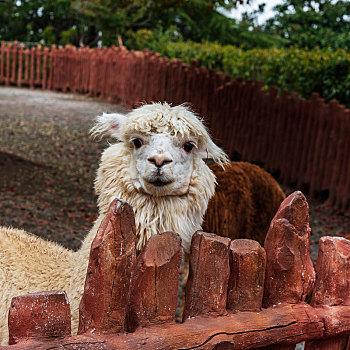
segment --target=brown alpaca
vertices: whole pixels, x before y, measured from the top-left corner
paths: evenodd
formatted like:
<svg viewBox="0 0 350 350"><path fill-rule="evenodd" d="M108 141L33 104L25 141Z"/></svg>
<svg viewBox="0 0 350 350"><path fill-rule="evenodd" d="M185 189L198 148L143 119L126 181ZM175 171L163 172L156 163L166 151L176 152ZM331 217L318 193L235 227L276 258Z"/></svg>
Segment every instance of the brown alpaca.
<svg viewBox="0 0 350 350"><path fill-rule="evenodd" d="M225 166L225 169L215 164L209 166L216 176L218 185L216 187L214 196L209 202L203 225L203 231L210 232L233 239L242 238L254 239L263 244L267 232L271 221L285 197L283 192L278 184L271 175L258 166L245 162L233 162Z"/></svg>

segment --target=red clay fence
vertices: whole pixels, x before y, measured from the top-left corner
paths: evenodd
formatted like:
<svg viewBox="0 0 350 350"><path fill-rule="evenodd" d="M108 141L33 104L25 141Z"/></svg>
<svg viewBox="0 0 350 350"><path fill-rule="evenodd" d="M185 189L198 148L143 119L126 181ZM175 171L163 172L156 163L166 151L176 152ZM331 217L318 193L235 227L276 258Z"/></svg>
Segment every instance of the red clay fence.
<svg viewBox="0 0 350 350"><path fill-rule="evenodd" d="M297 343L304 341L306 350L326 349L339 350L349 346L350 320L350 241L342 238L324 236L320 241L318 259L315 272L308 253L310 232L307 201L301 192L295 192L284 200L272 222L263 248L255 241L244 239L232 240L203 232L196 232L192 240L183 323L175 323L174 318L178 292L178 276L181 259L181 243L178 234L168 232L152 236L140 254L136 256L133 210L127 203L117 200L113 202L92 244L84 292L80 305L79 334L71 337L70 311L65 293L61 291L36 293L13 298L9 315L10 350L21 349L193 349L293 349Z"/></svg>
<svg viewBox="0 0 350 350"><path fill-rule="evenodd" d="M203 115L214 137L233 158L238 154L241 159L261 163L270 171L279 173L281 183L288 185L293 185L305 190L309 189L311 196L318 194L328 195L327 204L349 213L350 207L350 111L336 101L327 104L315 93L310 101L301 98L295 93L278 95L275 87L267 91L262 89L262 82L235 80L219 72L196 66L196 61L189 66L184 64L181 60L172 60L147 51L141 52L131 51L118 47L97 49L53 46L51 50L38 46L30 50L21 45L2 42L0 54L0 84L35 87L86 94L103 98L130 108L141 102L164 101L175 104L189 102L198 113Z"/></svg>

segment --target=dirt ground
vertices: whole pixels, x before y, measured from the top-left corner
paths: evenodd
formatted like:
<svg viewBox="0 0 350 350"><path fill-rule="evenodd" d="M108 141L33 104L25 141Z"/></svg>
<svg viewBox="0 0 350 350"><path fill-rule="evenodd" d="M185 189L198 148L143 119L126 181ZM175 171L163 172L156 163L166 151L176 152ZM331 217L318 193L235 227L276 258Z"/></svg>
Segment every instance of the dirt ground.
<svg viewBox="0 0 350 350"><path fill-rule="evenodd" d="M103 112L124 112L121 107L83 96L48 91L0 87L0 225L21 228L43 237L60 243L67 248L78 249L83 239L97 215L96 200L93 189L93 182L101 151L108 146L106 141L98 142L91 139L88 134L94 118ZM350 217L343 214L316 201L308 199L310 207L311 243L311 256L315 262L317 255L317 244L320 237L326 235L350 236ZM291 192L292 188L285 191Z"/></svg>

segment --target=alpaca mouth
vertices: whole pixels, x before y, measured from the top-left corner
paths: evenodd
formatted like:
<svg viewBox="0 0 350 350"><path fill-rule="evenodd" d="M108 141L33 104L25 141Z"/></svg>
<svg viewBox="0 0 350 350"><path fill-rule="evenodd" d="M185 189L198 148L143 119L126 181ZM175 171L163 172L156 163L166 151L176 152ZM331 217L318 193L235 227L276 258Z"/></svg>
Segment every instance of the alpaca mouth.
<svg viewBox="0 0 350 350"><path fill-rule="evenodd" d="M158 179L154 181L150 181L149 183L157 187L162 187L167 185L171 183L173 181L163 181L159 179Z"/></svg>
<svg viewBox="0 0 350 350"><path fill-rule="evenodd" d="M152 175L154 176L144 177L144 180L149 184L156 187L164 187L174 182L174 181L171 177L167 176L162 176Z"/></svg>

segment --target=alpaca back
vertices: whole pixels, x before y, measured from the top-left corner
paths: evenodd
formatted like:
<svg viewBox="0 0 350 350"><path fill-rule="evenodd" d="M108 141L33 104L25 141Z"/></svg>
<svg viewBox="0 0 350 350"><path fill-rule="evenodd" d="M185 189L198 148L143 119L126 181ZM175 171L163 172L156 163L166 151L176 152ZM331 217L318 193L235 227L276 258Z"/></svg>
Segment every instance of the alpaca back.
<svg viewBox="0 0 350 350"><path fill-rule="evenodd" d="M244 238L258 240L262 245L271 222L285 196L279 185L271 175L258 166L245 162L232 162L223 169L216 164L209 166L216 176L218 185L217 185L214 196L209 202L203 225L203 230L233 239Z"/></svg>
<svg viewBox="0 0 350 350"><path fill-rule="evenodd" d="M7 321L9 308L12 297L29 293L52 290L65 290L70 289L69 286L73 269L72 268L75 264L75 253L64 248L55 243L46 241L24 231L16 229L0 227L0 284L2 287L0 295L0 341L1 345L6 345L8 341L8 332Z"/></svg>

